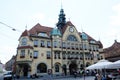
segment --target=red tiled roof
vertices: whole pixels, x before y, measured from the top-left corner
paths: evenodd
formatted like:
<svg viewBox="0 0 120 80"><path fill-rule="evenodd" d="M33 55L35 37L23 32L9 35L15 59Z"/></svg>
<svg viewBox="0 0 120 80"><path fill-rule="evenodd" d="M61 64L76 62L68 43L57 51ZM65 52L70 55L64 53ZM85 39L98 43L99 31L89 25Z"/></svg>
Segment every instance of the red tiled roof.
<svg viewBox="0 0 120 80"><path fill-rule="evenodd" d="M43 26L38 23L39 24L37 24L31 29L29 31L30 34L36 34L40 32L44 32L47 33L47 34L49 37L51 30L54 28Z"/></svg>
<svg viewBox="0 0 120 80"><path fill-rule="evenodd" d="M21 37L24 36L28 36L29 34L27 30L26 30L22 33Z"/></svg>
<svg viewBox="0 0 120 80"><path fill-rule="evenodd" d="M18 49L25 49L30 48L28 49L33 49L33 47L31 46L18 46L17 50Z"/></svg>
<svg viewBox="0 0 120 80"><path fill-rule="evenodd" d="M111 57L120 56L120 43L115 40L114 44L113 45L109 47L104 49L105 58Z"/></svg>

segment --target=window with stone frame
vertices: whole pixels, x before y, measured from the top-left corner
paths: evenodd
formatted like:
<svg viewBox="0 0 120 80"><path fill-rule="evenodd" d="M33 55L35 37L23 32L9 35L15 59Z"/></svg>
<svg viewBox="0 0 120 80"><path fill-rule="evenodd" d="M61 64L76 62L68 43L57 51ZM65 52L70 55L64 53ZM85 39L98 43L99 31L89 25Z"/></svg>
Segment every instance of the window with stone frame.
<svg viewBox="0 0 120 80"><path fill-rule="evenodd" d="M74 43L71 43L71 48L74 49L75 48Z"/></svg>
<svg viewBox="0 0 120 80"><path fill-rule="evenodd" d="M58 52L58 59L61 59L60 54L60 52Z"/></svg>
<svg viewBox="0 0 120 80"><path fill-rule="evenodd" d="M63 57L61 58L66 59L66 53L64 51L62 55Z"/></svg>
<svg viewBox="0 0 120 80"><path fill-rule="evenodd" d="M38 47L38 40L34 40L34 47Z"/></svg>
<svg viewBox="0 0 120 80"><path fill-rule="evenodd" d="M57 54L58 53L54 52L54 59L57 59Z"/></svg>
<svg viewBox="0 0 120 80"><path fill-rule="evenodd" d="M63 41L62 45L65 50L66 47L66 43L64 42Z"/></svg>
<svg viewBox="0 0 120 80"><path fill-rule="evenodd" d="M84 54L80 53L80 60L83 60L83 55Z"/></svg>
<svg viewBox="0 0 120 80"><path fill-rule="evenodd" d="M21 50L20 57L21 58L25 58L25 50Z"/></svg>
<svg viewBox="0 0 120 80"><path fill-rule="evenodd" d="M38 51L34 51L33 56L33 58L38 58Z"/></svg>
<svg viewBox="0 0 120 80"><path fill-rule="evenodd" d="M100 54L97 54L97 59L100 60Z"/></svg>
<svg viewBox="0 0 120 80"><path fill-rule="evenodd" d="M70 59L71 57L70 56L70 52L67 53L67 58Z"/></svg>
<svg viewBox="0 0 120 80"><path fill-rule="evenodd" d="M47 51L47 59L51 59L51 52L49 51Z"/></svg>
<svg viewBox="0 0 120 80"><path fill-rule="evenodd" d="M70 42L68 42L67 45L67 49L70 49Z"/></svg>
<svg viewBox="0 0 120 80"><path fill-rule="evenodd" d="M54 41L53 46L54 44L54 48L57 48L57 41Z"/></svg>
<svg viewBox="0 0 120 80"><path fill-rule="evenodd" d="M50 41L47 41L47 47L50 48L51 46L51 45Z"/></svg>
<svg viewBox="0 0 120 80"><path fill-rule="evenodd" d="M82 44L79 44L80 51L81 50L83 49Z"/></svg>
<svg viewBox="0 0 120 80"><path fill-rule="evenodd" d="M45 41L43 40L41 40L41 47L45 47Z"/></svg>
<svg viewBox="0 0 120 80"><path fill-rule="evenodd" d="M78 44L75 44L75 47L78 51Z"/></svg>

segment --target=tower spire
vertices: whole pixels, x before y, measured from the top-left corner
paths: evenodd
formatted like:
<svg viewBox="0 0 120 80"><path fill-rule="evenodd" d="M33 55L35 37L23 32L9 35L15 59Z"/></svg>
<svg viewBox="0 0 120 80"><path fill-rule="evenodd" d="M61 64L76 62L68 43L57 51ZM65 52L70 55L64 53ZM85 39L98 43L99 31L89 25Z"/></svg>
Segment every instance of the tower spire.
<svg viewBox="0 0 120 80"><path fill-rule="evenodd" d="M61 8L59 16L57 25L58 29L62 29L64 26L66 22L65 13L64 15L64 10L62 9L62 5Z"/></svg>

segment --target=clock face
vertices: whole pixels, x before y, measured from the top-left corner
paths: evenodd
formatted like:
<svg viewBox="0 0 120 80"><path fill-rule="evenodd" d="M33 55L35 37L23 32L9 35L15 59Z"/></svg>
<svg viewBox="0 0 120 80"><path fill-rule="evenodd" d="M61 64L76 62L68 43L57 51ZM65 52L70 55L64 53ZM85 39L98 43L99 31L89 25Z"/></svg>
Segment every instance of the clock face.
<svg viewBox="0 0 120 80"><path fill-rule="evenodd" d="M71 32L75 32L74 31L73 27L70 27L69 31Z"/></svg>

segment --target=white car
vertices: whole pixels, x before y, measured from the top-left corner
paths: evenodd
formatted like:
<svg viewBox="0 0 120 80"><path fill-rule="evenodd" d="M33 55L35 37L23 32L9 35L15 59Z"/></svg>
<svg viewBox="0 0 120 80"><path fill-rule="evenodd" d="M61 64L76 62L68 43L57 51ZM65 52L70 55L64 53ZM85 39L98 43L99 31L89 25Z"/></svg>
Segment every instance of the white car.
<svg viewBox="0 0 120 80"><path fill-rule="evenodd" d="M4 80L12 80L12 71L9 71L5 72L3 79Z"/></svg>

